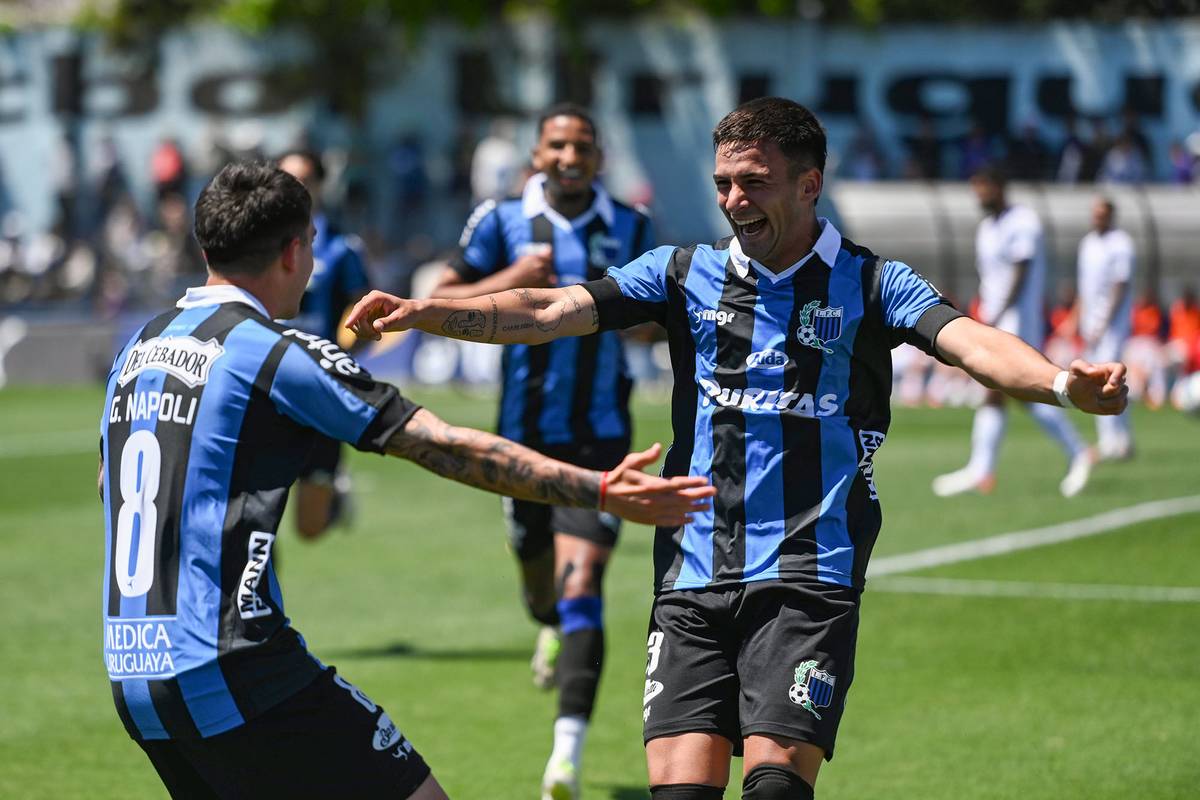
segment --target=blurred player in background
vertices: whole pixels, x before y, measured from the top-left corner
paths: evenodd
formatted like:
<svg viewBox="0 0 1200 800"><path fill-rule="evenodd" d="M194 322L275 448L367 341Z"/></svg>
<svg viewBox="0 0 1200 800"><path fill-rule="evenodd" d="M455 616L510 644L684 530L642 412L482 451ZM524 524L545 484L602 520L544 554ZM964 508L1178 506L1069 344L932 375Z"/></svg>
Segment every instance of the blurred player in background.
<svg viewBox="0 0 1200 800"><path fill-rule="evenodd" d="M526 183L520 198L484 202L474 210L462 235L459 249L432 295L441 298L468 298L500 291L575 285L601 277L608 266L629 261L653 245L648 217L613 199L596 178L603 162L598 133L591 115L582 107L566 104L550 108L539 117L532 164L536 172ZM543 797L563 800L577 796L584 743L596 696L604 660L603 574L619 532L619 519L598 511L551 506L506 497L504 507L511 548L519 562L526 605L531 616L542 624L532 664L535 683L544 688L557 684L559 694L553 746L543 777ZM612 331L537 345L515 344L505 348L498 429L500 434L566 462L606 470L620 461L631 445L631 428L628 404L631 385L619 332Z"/></svg>
<svg viewBox="0 0 1200 800"><path fill-rule="evenodd" d="M296 150L284 154L278 161L278 166L301 182L313 197L313 223L316 231L313 245L314 265L312 275L301 302L300 313L290 321L291 325L333 343L337 342L341 321L347 309L367 291L369 284L361 243L357 237L340 232L331 222L320 205L326 173L320 156L312 151ZM301 539L315 540L348 514L350 483L348 474L340 468L342 444L332 437L317 437L307 457L296 486L296 527Z"/></svg>
<svg viewBox="0 0 1200 800"><path fill-rule="evenodd" d="M882 521L872 462L890 427L891 349L905 341L1026 402L1073 404L1093 413L1118 413L1126 403L1122 365L1075 362L1063 371L1019 339L964 317L907 265L878 257L842 236L829 220L815 216L826 158L825 132L810 111L788 99L763 97L734 109L714 129L716 198L735 235L712 245L658 248L584 285L508 292L467 300L409 300L371 291L347 321L363 337L412 327L475 341L538 343L655 321L666 327L672 356L674 441L663 474L711 476L716 493L711 512L697 513L687 525L659 527L654 546L656 593L650 622L643 716L651 794L654 800L721 800L734 754L744 754L743 798L750 800L810 800L822 761L831 758L848 688L853 678L860 601L868 559Z"/></svg>
<svg viewBox="0 0 1200 800"><path fill-rule="evenodd" d="M699 480L656 478L638 471L658 456L658 447L626 457L614 471L602 473L562 463L491 434L449 425L370 376L336 345L273 319L294 317L313 268L311 200L303 185L284 172L266 164L231 164L219 172L196 201L195 232L210 270L207 285L190 289L175 308L149 321L123 348L110 372L101 425L99 488L105 511L104 635L105 659L119 716L174 798L309 797L445 798L422 758L383 710L352 684L313 657L286 617L272 552L289 491L316 436L332 437L364 450L408 459L443 477L524 500L603 509L650 524L681 524L696 500L713 492Z"/></svg>
<svg viewBox="0 0 1200 800"><path fill-rule="evenodd" d="M1115 206L1108 197L1097 197L1091 208L1091 229L1080 242L1078 254L1077 298L1066 331L1069 335L1077 332L1084 342L1084 358L1092 362L1115 361L1121 358L1130 335L1132 320L1132 285L1135 256L1134 241L1127 232L1115 227ZM1128 410L1120 415L1096 417L1098 438L1097 455L1100 460L1124 460L1133 456L1134 447Z"/></svg>
<svg viewBox="0 0 1200 800"><path fill-rule="evenodd" d="M1032 208L1007 202L1005 174L997 168L988 165L971 176L971 186L985 214L977 229L976 252L980 281L979 321L1017 336L1037 349L1045 339L1044 300L1046 273L1046 259L1041 222ZM988 492L994 487L996 463L1006 427L1006 402L1004 394L994 389L975 413L969 462L965 468L937 477L933 482L934 494L944 497L972 491ZM1066 454L1069 468L1059 487L1063 495L1070 498L1082 491L1090 475L1092 456L1061 408L1036 403L1026 405L1035 420Z"/></svg>

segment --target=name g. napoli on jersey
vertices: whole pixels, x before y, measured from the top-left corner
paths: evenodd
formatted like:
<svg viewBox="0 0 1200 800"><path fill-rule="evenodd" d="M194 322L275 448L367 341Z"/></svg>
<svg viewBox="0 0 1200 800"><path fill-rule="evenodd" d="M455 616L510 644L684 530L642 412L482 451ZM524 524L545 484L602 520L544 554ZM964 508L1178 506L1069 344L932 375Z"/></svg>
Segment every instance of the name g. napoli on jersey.
<svg viewBox="0 0 1200 800"><path fill-rule="evenodd" d="M120 715L131 733L149 739L212 735L234 727L308 684L321 668L286 618L271 553L290 487L314 438L321 433L377 453L417 409L391 386L377 382L331 340L271 321L253 297L230 286L190 290L177 309L153 319L122 349L110 375L101 427L106 528L104 657Z"/></svg>

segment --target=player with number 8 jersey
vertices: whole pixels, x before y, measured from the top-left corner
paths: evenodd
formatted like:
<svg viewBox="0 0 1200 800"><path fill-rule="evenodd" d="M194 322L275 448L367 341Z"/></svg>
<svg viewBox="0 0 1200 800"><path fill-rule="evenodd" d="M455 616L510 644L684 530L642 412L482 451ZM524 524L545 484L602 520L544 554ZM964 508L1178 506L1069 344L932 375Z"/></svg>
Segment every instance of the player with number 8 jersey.
<svg viewBox="0 0 1200 800"><path fill-rule="evenodd" d="M448 425L372 377L331 341L272 320L294 316L313 266L311 200L299 181L271 165L233 164L222 170L201 194L196 207L196 234L209 265L209 280L138 331L119 353L109 375L101 424L99 488L105 505L104 656L119 715L174 797L408 797L437 800L445 797L426 764L380 706L310 654L302 637L289 625L271 554L290 487L299 475L315 437L324 435L365 450L407 458L444 477L526 500L608 510L639 521L682 520L710 490L699 481L654 478L639 471L657 458L657 448L631 455L607 475L564 464L490 434Z"/></svg>

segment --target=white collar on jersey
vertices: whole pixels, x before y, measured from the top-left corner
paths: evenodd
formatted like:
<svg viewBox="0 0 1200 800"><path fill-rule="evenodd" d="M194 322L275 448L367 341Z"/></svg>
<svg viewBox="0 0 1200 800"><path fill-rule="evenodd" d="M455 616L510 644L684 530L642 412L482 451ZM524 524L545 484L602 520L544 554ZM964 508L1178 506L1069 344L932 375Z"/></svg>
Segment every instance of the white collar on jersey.
<svg viewBox="0 0 1200 800"><path fill-rule="evenodd" d="M263 304L251 293L239 287L229 284L218 284L187 288L185 296L177 301L176 307L182 309L214 305L233 302L246 304L257 310L270 320L270 315Z"/></svg>
<svg viewBox="0 0 1200 800"><path fill-rule="evenodd" d="M548 177L543 173L538 173L530 178L525 185L522 197L522 213L528 220L543 214L556 227L568 232L586 225L597 215L611 228L615 217L615 209L611 197L599 182L593 182L594 199L592 205L583 214L570 220L551 208L545 197L545 184Z"/></svg>
<svg viewBox="0 0 1200 800"><path fill-rule="evenodd" d="M821 232L811 251L796 263L780 273L775 273L757 261L745 255L735 234L732 239L729 248L731 262L740 277L745 278L748 274L751 266L773 283L778 283L791 277L815 254L832 269L841 248L842 236L827 218L819 217L818 222Z"/></svg>

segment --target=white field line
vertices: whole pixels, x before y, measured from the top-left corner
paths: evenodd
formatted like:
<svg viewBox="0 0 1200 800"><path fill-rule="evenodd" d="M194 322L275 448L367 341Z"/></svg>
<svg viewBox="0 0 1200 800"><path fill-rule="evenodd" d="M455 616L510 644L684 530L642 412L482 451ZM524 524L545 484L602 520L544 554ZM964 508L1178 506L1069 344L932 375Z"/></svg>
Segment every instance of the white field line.
<svg viewBox="0 0 1200 800"><path fill-rule="evenodd" d="M1200 603L1200 587L1174 587L1096 584L1075 584L915 577L910 575L882 578L870 584L870 592L876 592L954 596L1149 602L1174 603Z"/></svg>
<svg viewBox="0 0 1200 800"><path fill-rule="evenodd" d="M1089 517L1045 527L1014 532L877 559L868 566L867 577L874 578L911 572L923 569L985 558L1073 540L1104 533L1148 521L1200 511L1200 494L1148 502L1116 509Z"/></svg>
<svg viewBox="0 0 1200 800"><path fill-rule="evenodd" d="M37 456L75 454L89 452L99 453L99 426L85 430L6 434L0 435L0 459L9 458L21 458Z"/></svg>

